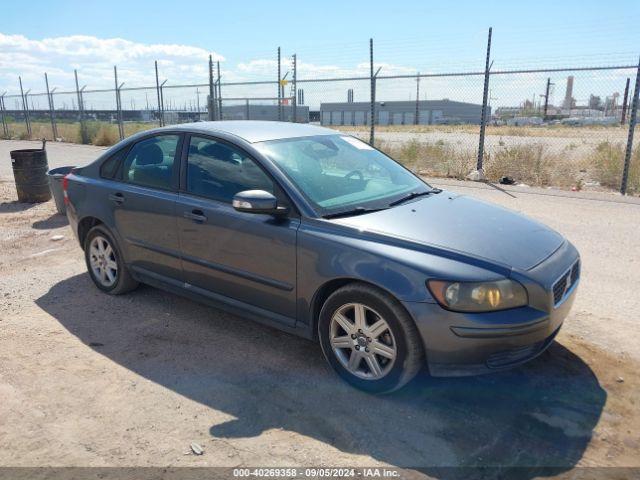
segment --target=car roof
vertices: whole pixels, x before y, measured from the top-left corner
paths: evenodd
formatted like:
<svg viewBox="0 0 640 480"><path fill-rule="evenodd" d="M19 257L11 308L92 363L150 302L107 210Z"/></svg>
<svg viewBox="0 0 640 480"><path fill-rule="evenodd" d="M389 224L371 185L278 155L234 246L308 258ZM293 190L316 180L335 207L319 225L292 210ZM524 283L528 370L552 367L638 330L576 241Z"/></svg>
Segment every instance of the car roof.
<svg viewBox="0 0 640 480"><path fill-rule="evenodd" d="M236 136L250 143L281 139L320 135L335 135L340 132L326 128L305 124L270 121L233 120L229 121L211 121L190 123L168 126L155 130L160 131L168 129L173 130L184 130L190 132L217 134L223 133Z"/></svg>

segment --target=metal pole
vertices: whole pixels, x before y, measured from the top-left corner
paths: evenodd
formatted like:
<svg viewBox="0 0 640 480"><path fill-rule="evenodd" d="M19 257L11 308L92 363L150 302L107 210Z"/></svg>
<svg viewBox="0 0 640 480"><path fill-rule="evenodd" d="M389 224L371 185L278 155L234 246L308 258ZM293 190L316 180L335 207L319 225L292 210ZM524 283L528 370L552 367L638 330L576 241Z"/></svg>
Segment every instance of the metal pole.
<svg viewBox="0 0 640 480"><path fill-rule="evenodd" d="M628 138L625 155L625 159L622 177L621 187L620 191L622 195L626 195L627 187L633 144L634 131L636 127L637 119L637 112L639 99L640 81L640 58L639 61L636 76L635 86L630 115Z"/></svg>
<svg viewBox="0 0 640 480"><path fill-rule="evenodd" d="M196 104L197 112L197 121L200 121L200 102L199 97L200 93L198 88L196 88L197 106Z"/></svg>
<svg viewBox="0 0 640 480"><path fill-rule="evenodd" d="M277 52L277 65L278 91L277 95L278 99L278 121L282 121L282 110L281 87L281 49L282 48L278 47Z"/></svg>
<svg viewBox="0 0 640 480"><path fill-rule="evenodd" d="M155 61L155 70L156 84L157 96L158 114L158 118L159 126L162 126L162 120L160 112L161 99L160 96L160 88L158 72L158 68L157 61Z"/></svg>
<svg viewBox="0 0 640 480"><path fill-rule="evenodd" d="M214 92L213 71L213 67L212 54L209 57L209 92L207 104L208 108L208 120L213 121L216 119L214 110L215 106L214 99Z"/></svg>
<svg viewBox="0 0 640 480"><path fill-rule="evenodd" d="M57 127L57 123L55 120L55 103L54 94L57 87L54 87L51 91L50 99L51 105L51 109L53 113L54 119L54 131L55 139L59 138Z"/></svg>
<svg viewBox="0 0 640 480"><path fill-rule="evenodd" d="M114 66L115 91L116 98L117 118L116 118L118 125L119 136L120 140L124 139L124 131L123 126L122 111L120 93L120 88L118 82L117 72L117 68L118 67Z"/></svg>
<svg viewBox="0 0 640 480"><path fill-rule="evenodd" d="M492 27L489 28L488 36L486 58L484 80L483 101L481 115L480 135L476 170L482 170L483 166L484 145L486 124L486 119L488 96L490 62L490 53L492 33Z"/></svg>
<svg viewBox="0 0 640 480"><path fill-rule="evenodd" d="M296 54L293 54L293 78L292 83L293 81L292 88L293 93L292 104L292 122L297 124L297 94L296 96L297 88L297 58Z"/></svg>
<svg viewBox="0 0 640 480"><path fill-rule="evenodd" d="M165 117L164 113L165 111L164 107L163 88L167 80L165 80L159 85L160 91L160 108L161 126L165 126Z"/></svg>
<svg viewBox="0 0 640 480"><path fill-rule="evenodd" d="M19 77L19 83L20 87L22 104L23 108L23 112L25 123L28 138L31 138L31 128L29 122L28 112L28 108L25 97L22 83L20 75Z"/></svg>
<svg viewBox="0 0 640 480"><path fill-rule="evenodd" d="M74 74L76 87L77 99L78 105L80 126L81 142L86 145L89 141L84 121L83 109L84 111L82 95L78 80L77 70L74 70Z"/></svg>
<svg viewBox="0 0 640 480"><path fill-rule="evenodd" d="M245 99L246 116L246 120L249 120L250 118L250 112L249 99Z"/></svg>
<svg viewBox="0 0 640 480"><path fill-rule="evenodd" d="M624 94L624 98L622 108L621 121L621 125L624 125L626 120L627 106L629 90L630 82L630 78L626 78L626 84Z"/></svg>
<svg viewBox="0 0 640 480"><path fill-rule="evenodd" d="M417 125L419 124L419 106L420 84L420 75L418 71L416 78L416 98L415 113L415 117L414 124Z"/></svg>
<svg viewBox="0 0 640 480"><path fill-rule="evenodd" d="M548 113L548 104L549 100L550 88L551 82L549 77L547 80L545 95L544 111L543 115L543 119L546 121Z"/></svg>
<svg viewBox="0 0 640 480"><path fill-rule="evenodd" d="M375 117L375 82L373 58L373 40L374 39L370 38L370 101L370 138L369 142L372 147L374 145L375 135L374 123Z"/></svg>
<svg viewBox="0 0 640 480"><path fill-rule="evenodd" d="M217 61L217 83L218 89L217 93L218 105L218 114L219 120L223 120L222 109L222 105L221 84L220 63L221 62Z"/></svg>
<svg viewBox="0 0 640 480"><path fill-rule="evenodd" d="M48 78L46 71L45 74L45 79L47 94L49 109L52 132L53 140L54 142L58 138L56 121L55 120L55 115L53 105L52 93L50 92Z"/></svg>
<svg viewBox="0 0 640 480"><path fill-rule="evenodd" d="M6 93L5 91L0 97L0 106L1 122L2 120L4 138L9 138L9 132L7 123L5 117L5 109L4 96Z"/></svg>

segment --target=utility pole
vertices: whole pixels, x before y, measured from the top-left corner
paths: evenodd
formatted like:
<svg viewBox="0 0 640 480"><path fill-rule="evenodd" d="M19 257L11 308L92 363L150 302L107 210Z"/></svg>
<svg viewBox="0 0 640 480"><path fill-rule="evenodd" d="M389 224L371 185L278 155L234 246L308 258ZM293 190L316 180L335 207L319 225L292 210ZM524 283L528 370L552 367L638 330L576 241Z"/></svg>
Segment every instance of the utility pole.
<svg viewBox="0 0 640 480"><path fill-rule="evenodd" d="M548 107L550 91L550 87L552 84L549 77L548 77L546 87L546 91L544 96L545 100L544 107L543 120L547 121L548 111Z"/></svg>

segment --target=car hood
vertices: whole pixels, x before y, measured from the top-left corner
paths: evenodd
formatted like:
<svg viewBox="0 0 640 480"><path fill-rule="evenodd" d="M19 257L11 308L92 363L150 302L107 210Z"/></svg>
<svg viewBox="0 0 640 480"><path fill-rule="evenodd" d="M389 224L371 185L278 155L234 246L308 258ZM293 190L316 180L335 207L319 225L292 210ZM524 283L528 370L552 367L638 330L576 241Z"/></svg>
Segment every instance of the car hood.
<svg viewBox="0 0 640 480"><path fill-rule="evenodd" d="M544 225L525 216L509 210L465 196L444 191L439 193L408 202L389 209L357 216L335 219L334 222L362 230L425 245L434 246L499 263L505 266L523 270L530 269L551 255L564 241L562 236Z"/></svg>

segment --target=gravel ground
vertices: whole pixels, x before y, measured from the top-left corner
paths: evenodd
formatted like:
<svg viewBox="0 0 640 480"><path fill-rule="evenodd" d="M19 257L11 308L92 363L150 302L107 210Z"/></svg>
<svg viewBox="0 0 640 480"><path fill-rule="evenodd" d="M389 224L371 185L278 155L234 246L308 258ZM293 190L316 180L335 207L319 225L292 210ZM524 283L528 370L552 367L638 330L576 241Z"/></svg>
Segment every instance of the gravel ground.
<svg viewBox="0 0 640 480"><path fill-rule="evenodd" d="M583 277L574 306L555 344L539 358L513 371L474 378L432 379L424 372L401 392L380 398L360 393L337 379L324 364L318 345L149 287L118 297L105 296L92 285L85 270L82 254L63 217L55 214L53 203L29 205L16 202L7 151L30 146L29 142L0 142L0 400L0 466L363 466L388 465L415 468L430 476L448 477L438 466L552 466L559 475L577 466L640 466L639 368L640 250L637 235L640 218L640 201L609 194L576 194L537 189L509 188L507 194L483 184L434 180L434 184L519 210L559 230L577 246L583 257ZM101 148L51 143L48 147L50 166L85 163L95 157ZM192 441L203 446L204 456L189 454Z"/></svg>

